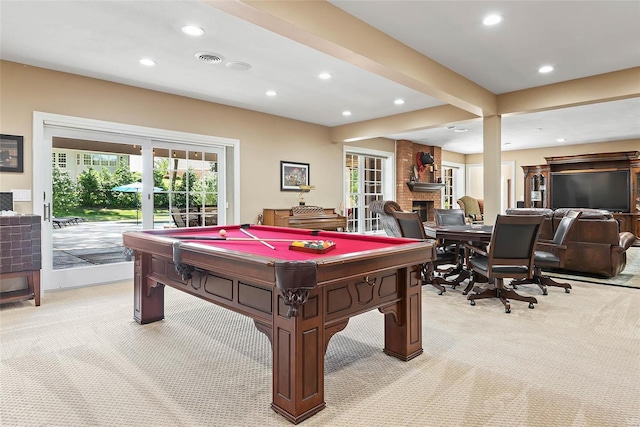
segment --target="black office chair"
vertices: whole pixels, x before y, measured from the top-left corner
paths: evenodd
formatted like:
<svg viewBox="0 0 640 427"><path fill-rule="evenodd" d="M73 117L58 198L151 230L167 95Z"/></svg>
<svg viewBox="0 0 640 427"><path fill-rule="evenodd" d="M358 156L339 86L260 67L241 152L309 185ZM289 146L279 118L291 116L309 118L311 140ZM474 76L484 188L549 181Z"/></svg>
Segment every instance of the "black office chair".
<svg viewBox="0 0 640 427"><path fill-rule="evenodd" d="M453 242L444 240L445 241L440 241L436 248L437 251L442 252L449 252L454 254L454 261L457 265L444 270L440 269L436 270L446 278L458 274L462 271L462 267L461 263L463 256L460 245L460 242L456 241ZM463 209L433 209L434 213L436 225L465 225L466 223L465 215ZM455 288L456 285L451 285Z"/></svg>
<svg viewBox="0 0 640 427"><path fill-rule="evenodd" d="M424 283L428 283L439 290L439 295L446 291L443 285L448 285L457 286L459 283L450 282L441 277L435 277L434 271L434 267L439 265L455 263L455 253L440 252L436 251L432 256L432 261L422 264L421 269L421 278ZM433 241L426 234L423 224L419 215L414 212L409 212L395 211L391 213L397 221L402 237Z"/></svg>
<svg viewBox="0 0 640 427"><path fill-rule="evenodd" d="M435 221L437 225L466 225L464 211L461 209L434 209Z"/></svg>
<svg viewBox="0 0 640 427"><path fill-rule="evenodd" d="M571 285L568 283L560 283L547 276L542 276L542 268L563 268L564 264L567 246L567 241L574 226L583 212L571 210L561 219L554 235L553 240L538 240L534 256L534 274L532 279L515 280L510 283L514 289L523 284L537 284L542 291L543 295L547 295L547 286L554 286L564 288L566 293L570 293Z"/></svg>
<svg viewBox="0 0 640 427"><path fill-rule="evenodd" d="M499 298L504 305L506 314L511 312L509 299L529 302L529 308L533 308L537 301L534 297L519 295L515 290L504 287L504 278L527 279L532 277L534 270L534 253L541 225L544 217L536 215L524 216L510 215L498 215L495 222L489 247L487 252L475 246L465 244L468 250L476 252L477 256L469 258L469 266L475 272L494 283L494 287L486 289L478 287L473 288L473 294L469 294L467 298L471 305L475 305L475 300L487 298ZM470 280L474 280L473 276Z"/></svg>

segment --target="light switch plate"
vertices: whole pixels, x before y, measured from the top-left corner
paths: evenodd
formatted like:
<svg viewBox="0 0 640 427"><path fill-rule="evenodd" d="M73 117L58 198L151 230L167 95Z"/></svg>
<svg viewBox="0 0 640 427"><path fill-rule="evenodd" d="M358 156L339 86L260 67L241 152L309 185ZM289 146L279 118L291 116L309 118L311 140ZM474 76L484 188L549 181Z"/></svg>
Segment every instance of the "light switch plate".
<svg viewBox="0 0 640 427"><path fill-rule="evenodd" d="M9 190L13 193L13 201L16 202L26 202L31 201L31 190L29 189L13 189Z"/></svg>

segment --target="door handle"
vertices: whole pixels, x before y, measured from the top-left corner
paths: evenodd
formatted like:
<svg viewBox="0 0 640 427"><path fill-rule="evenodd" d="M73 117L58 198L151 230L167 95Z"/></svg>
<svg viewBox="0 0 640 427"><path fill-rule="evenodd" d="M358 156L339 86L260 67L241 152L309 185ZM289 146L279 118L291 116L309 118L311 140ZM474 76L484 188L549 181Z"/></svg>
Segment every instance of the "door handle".
<svg viewBox="0 0 640 427"><path fill-rule="evenodd" d="M49 203L45 203L43 209L43 220L46 221L51 221L51 204Z"/></svg>

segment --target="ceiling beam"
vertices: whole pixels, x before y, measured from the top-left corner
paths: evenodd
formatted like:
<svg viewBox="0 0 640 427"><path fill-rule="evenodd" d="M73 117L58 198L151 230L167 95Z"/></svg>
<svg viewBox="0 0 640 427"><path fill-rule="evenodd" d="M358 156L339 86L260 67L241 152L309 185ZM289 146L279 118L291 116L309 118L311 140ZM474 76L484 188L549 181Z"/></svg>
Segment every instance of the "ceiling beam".
<svg viewBox="0 0 640 427"><path fill-rule="evenodd" d="M390 134L414 131L445 126L454 123L479 118L474 114L460 109L450 105L445 105L416 111L338 126L331 128L330 135L330 140L334 142L345 142L379 137Z"/></svg>
<svg viewBox="0 0 640 427"><path fill-rule="evenodd" d="M639 67L572 80L498 95L498 111L500 115L536 112L629 98L640 97L640 67Z"/></svg>
<svg viewBox="0 0 640 427"><path fill-rule="evenodd" d="M393 38L325 1L270 1L244 0L224 1L200 0L204 3L237 17L375 74L435 98L478 116L493 115L497 113L497 99L495 95L480 86L394 39Z"/></svg>

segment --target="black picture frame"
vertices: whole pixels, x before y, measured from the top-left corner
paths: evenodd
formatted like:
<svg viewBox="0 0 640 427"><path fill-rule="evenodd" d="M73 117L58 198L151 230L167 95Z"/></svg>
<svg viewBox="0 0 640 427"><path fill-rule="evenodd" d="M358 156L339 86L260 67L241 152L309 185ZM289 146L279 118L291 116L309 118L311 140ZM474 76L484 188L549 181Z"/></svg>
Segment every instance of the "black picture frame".
<svg viewBox="0 0 640 427"><path fill-rule="evenodd" d="M310 185L310 165L307 163L284 161L280 161L280 191L300 191L300 185Z"/></svg>
<svg viewBox="0 0 640 427"><path fill-rule="evenodd" d="M23 151L23 136L0 134L0 172L12 172L23 173L23 160L24 156Z"/></svg>

